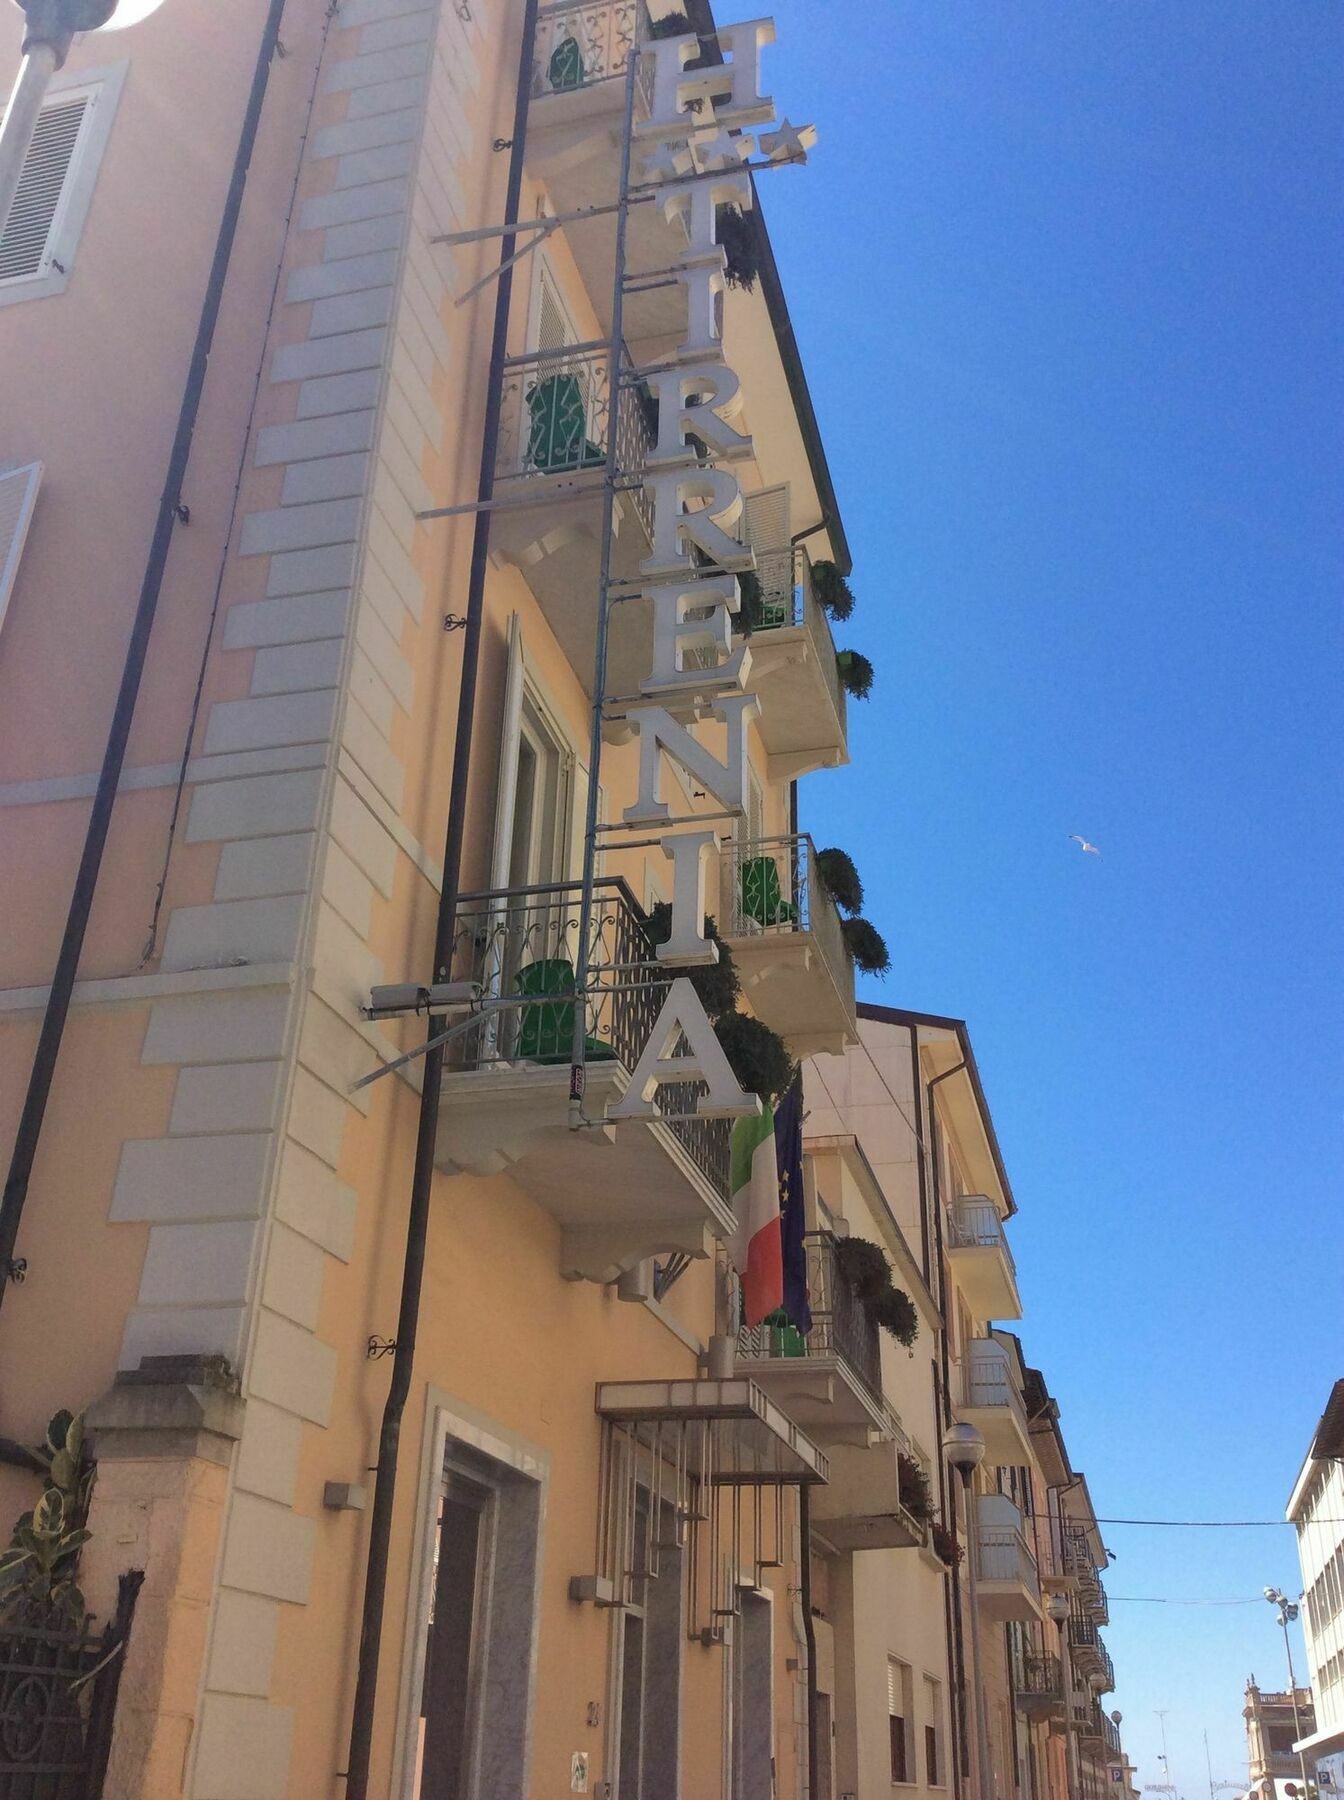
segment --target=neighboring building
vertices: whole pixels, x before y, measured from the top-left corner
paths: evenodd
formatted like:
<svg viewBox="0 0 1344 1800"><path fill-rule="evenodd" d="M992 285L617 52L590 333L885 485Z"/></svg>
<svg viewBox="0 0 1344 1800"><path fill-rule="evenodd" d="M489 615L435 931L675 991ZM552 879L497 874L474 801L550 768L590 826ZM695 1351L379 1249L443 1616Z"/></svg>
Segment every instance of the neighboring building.
<svg viewBox="0 0 1344 1800"><path fill-rule="evenodd" d="M1247 1682L1243 1711L1246 1729L1249 1794L1260 1796L1262 1800L1281 1800L1289 1787L1298 1794L1302 1786L1301 1759L1297 1747L1299 1741L1308 1741L1316 1731L1311 1689L1299 1688L1294 1692L1261 1690L1252 1676ZM1309 1781L1314 1773L1314 1758L1308 1758Z"/></svg>
<svg viewBox="0 0 1344 1800"><path fill-rule="evenodd" d="M1301 1620L1305 1642L1313 1724L1301 1743L1310 1765L1318 1766L1323 1784L1337 1792L1344 1789L1344 1413L1344 1381L1335 1382L1289 1500L1286 1517L1295 1526L1302 1582Z"/></svg>
<svg viewBox="0 0 1344 1800"><path fill-rule="evenodd" d="M0 954L0 1119L16 1135L126 650L231 175L247 182L186 470L130 745L0 1318L0 1519L34 1502L24 1454L59 1408L86 1411L98 1461L81 1576L96 1621L113 1617L120 1575L146 1574L119 1677L107 1796L322 1800L351 1793L351 1730L380 1650L365 1794L402 1800L503 1800L584 1791L612 1800L823 1800L903 1786L974 1793L966 1552L977 1566L993 1800L1067 1800L1061 1729L1073 1717L1084 1772L1120 1755L1094 1698L1107 1687L1095 1520L1017 1339L1000 1327L1022 1310L1003 1225L1015 1209L964 1025L856 1004L846 937L798 812L798 781L849 759L845 691L824 601L850 571L850 554L766 231L729 133L775 117L750 84L765 27L717 32L704 0L686 0L693 43L630 0L528 7L515 0L289 0L249 168L237 145L269 9L263 0L171 0L133 33L81 39L55 80L0 263L0 801L6 930ZM675 895L663 839L688 824L707 833L708 907L741 972L743 1008L809 1061L805 1193L813 1329L737 1328L731 1128L712 1069L651 1096L678 1034L652 1035L684 963L659 960L656 909ZM846 1264L845 1237L877 1244L919 1322L910 1356L880 1332ZM370 1006L376 988L440 992L447 1043L440 1106L420 1119L428 998ZM423 1294L414 1349L399 1323L417 1142L423 1149ZM990 1449L965 1507L942 1463L950 1420L974 1421ZM674 201L628 193L627 281L618 287L616 217L625 149ZM500 224L511 186L531 250L501 285L499 235L444 241ZM360 1647L371 1554L387 1507L385 1607ZM1064 1642L1087 1694L1066 1694L1044 1595L1073 1596ZM726 583L705 566L741 575L751 659L733 660ZM605 684L594 673L604 559L611 602ZM395 1368L408 1383L401 1419L384 1416ZM761 151L789 159L800 140L782 126ZM0 1633L0 1680L22 1663Z"/></svg>

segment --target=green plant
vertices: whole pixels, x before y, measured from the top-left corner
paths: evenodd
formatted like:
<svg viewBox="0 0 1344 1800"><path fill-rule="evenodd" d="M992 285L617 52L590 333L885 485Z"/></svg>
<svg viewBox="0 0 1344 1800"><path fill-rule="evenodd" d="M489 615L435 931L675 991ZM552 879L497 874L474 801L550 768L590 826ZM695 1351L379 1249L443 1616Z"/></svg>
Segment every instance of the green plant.
<svg viewBox="0 0 1344 1800"><path fill-rule="evenodd" d="M893 1285L889 1262L880 1246L865 1239L849 1237L835 1240L835 1259L841 1276L864 1307L871 1321L886 1330L908 1349L918 1334L918 1315L908 1295Z"/></svg>
<svg viewBox="0 0 1344 1800"><path fill-rule="evenodd" d="M907 1452L898 1452L898 1480L900 1501L906 1512L921 1523L931 1524L934 1516L934 1506L927 1474L917 1460Z"/></svg>
<svg viewBox="0 0 1344 1800"><path fill-rule="evenodd" d="M889 950L882 936L870 922L860 917L841 919L841 928L847 951L856 967L865 973L882 976L889 971L891 964Z"/></svg>
<svg viewBox="0 0 1344 1800"><path fill-rule="evenodd" d="M841 684L849 695L857 699L865 699L870 695L875 673L873 663L859 651L843 650L836 653L837 674Z"/></svg>
<svg viewBox="0 0 1344 1800"><path fill-rule="evenodd" d="M811 569L814 592L819 603L832 621L844 621L850 617L856 601L847 581L833 561L824 559L811 563Z"/></svg>
<svg viewBox="0 0 1344 1800"><path fill-rule="evenodd" d="M959 1543L951 1530L940 1522L935 1521L931 1526L930 1540L931 1546L937 1556L949 1569L957 1567L964 1558L964 1547Z"/></svg>
<svg viewBox="0 0 1344 1800"><path fill-rule="evenodd" d="M718 933L714 918L706 914L703 924L703 935L718 948L718 961L677 971L689 977L711 1020L733 1013L740 993L740 982L731 950ZM650 909L645 926L650 946L654 948L670 939L672 924L672 906L666 902L658 902Z"/></svg>
<svg viewBox="0 0 1344 1800"><path fill-rule="evenodd" d="M738 575L740 598L740 608L733 621L735 630L743 636L749 636L761 625L763 613L763 590L759 575L751 570L743 570Z"/></svg>
<svg viewBox="0 0 1344 1800"><path fill-rule="evenodd" d="M759 241L755 224L734 204L720 204L716 210L716 240L725 250L727 261L724 277L728 286L749 292L753 291L760 272L759 259Z"/></svg>
<svg viewBox="0 0 1344 1800"><path fill-rule="evenodd" d="M864 894L862 883L855 864L845 851L833 847L820 850L816 855L817 870L823 885L835 904L846 913L857 914L862 910Z"/></svg>
<svg viewBox="0 0 1344 1800"><path fill-rule="evenodd" d="M91 1535L85 1526L94 1468L84 1455L83 1417L62 1409L50 1420L45 1444L32 1454L30 1465L44 1476L44 1490L35 1507L17 1520L9 1544L0 1554L0 1618L35 1624L82 1624L86 1615L85 1600L75 1580L80 1551Z"/></svg>
<svg viewBox="0 0 1344 1800"><path fill-rule="evenodd" d="M735 1076L745 1092L758 1094L765 1103L774 1105L789 1087L795 1072L795 1065L782 1038L760 1020L739 1012L730 1012L715 1021L715 1031Z"/></svg>
<svg viewBox="0 0 1344 1800"><path fill-rule="evenodd" d="M693 30L685 12L673 11L649 20L648 32L651 39L664 39L688 34Z"/></svg>

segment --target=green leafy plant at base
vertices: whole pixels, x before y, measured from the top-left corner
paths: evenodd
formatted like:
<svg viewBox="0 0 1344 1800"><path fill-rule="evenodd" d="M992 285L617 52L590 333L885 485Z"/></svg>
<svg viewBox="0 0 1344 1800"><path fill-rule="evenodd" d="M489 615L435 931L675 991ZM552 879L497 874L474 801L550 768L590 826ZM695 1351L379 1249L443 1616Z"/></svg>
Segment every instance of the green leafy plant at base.
<svg viewBox="0 0 1344 1800"><path fill-rule="evenodd" d="M940 1522L934 1522L931 1529L930 1538L931 1547L942 1562L950 1569L957 1567L964 1558L964 1548L957 1540L951 1530Z"/></svg>
<svg viewBox="0 0 1344 1800"><path fill-rule="evenodd" d="M847 1237L836 1240L834 1250L838 1270L864 1308L872 1322L886 1330L907 1349L913 1344L918 1333L918 1314L908 1295L894 1286L888 1261L880 1246L862 1238Z"/></svg>
<svg viewBox="0 0 1344 1800"><path fill-rule="evenodd" d="M50 1420L45 1444L31 1454L30 1466L44 1477L45 1488L35 1507L16 1521L10 1542L0 1553L0 1620L39 1625L82 1625L86 1616L84 1597L76 1582L79 1554L91 1535L85 1524L94 1471L84 1452L83 1417L62 1409Z"/></svg>
<svg viewBox="0 0 1344 1800"><path fill-rule="evenodd" d="M934 1517L934 1505L927 1474L917 1460L906 1452L898 1452L898 1477L900 1501L907 1513L922 1524L931 1524Z"/></svg>
<svg viewBox="0 0 1344 1800"><path fill-rule="evenodd" d="M825 848L816 853L817 867L820 878L830 897L843 912L853 915L860 912L863 904L864 889L855 864L846 852L837 848Z"/></svg>
<svg viewBox="0 0 1344 1800"><path fill-rule="evenodd" d="M871 691L875 675L874 664L862 653L850 650L843 650L836 653L837 674L841 685L850 696L857 699L866 699Z"/></svg>
<svg viewBox="0 0 1344 1800"><path fill-rule="evenodd" d="M743 636L749 636L761 625L763 614L763 590L759 575L750 569L739 573L740 608L733 621L734 629Z"/></svg>
<svg viewBox="0 0 1344 1800"><path fill-rule="evenodd" d="M703 935L718 948L719 956L717 963L700 965L669 972L688 975L711 1020L715 1020L734 1012L740 992L740 982L731 950L718 934L714 917L706 915L703 922ZM671 938L672 908L669 902L658 902L650 909L645 927L652 948Z"/></svg>
<svg viewBox="0 0 1344 1800"><path fill-rule="evenodd" d="M841 928L847 951L856 967L865 973L882 976L891 968L890 954L884 939L870 922L861 917L841 919Z"/></svg>
<svg viewBox="0 0 1344 1800"><path fill-rule="evenodd" d="M782 1038L760 1020L739 1012L731 1012L715 1021L715 1030L730 1066L741 1087L747 1092L758 1094L766 1104L774 1105L788 1088L793 1078L796 1066Z"/></svg>
<svg viewBox="0 0 1344 1800"><path fill-rule="evenodd" d="M827 558L811 563L813 586L818 602L831 620L846 621L854 611L855 597L845 577L841 575L835 563Z"/></svg>

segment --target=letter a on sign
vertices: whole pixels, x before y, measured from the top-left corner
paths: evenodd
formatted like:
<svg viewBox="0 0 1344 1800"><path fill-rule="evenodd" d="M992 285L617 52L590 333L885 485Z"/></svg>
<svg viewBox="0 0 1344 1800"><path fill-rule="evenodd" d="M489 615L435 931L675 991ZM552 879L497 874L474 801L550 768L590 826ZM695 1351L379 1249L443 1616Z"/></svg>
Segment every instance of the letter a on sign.
<svg viewBox="0 0 1344 1800"><path fill-rule="evenodd" d="M656 1119L655 1096L662 1083L704 1081L709 1089L697 1102L697 1112L704 1117L756 1116L762 1110L759 1097L741 1090L697 993L687 977L674 980L621 1101L608 1106L607 1119ZM684 1036L687 1048L679 1055L672 1055L679 1039Z"/></svg>

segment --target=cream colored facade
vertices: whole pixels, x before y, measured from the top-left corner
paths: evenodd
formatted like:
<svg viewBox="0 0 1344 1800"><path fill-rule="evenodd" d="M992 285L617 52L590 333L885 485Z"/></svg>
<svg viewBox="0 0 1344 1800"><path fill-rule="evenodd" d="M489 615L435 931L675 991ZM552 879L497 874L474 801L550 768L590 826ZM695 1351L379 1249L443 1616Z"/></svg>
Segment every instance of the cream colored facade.
<svg viewBox="0 0 1344 1800"><path fill-rule="evenodd" d="M421 1024L365 1016L375 985L429 981L442 876L474 528L473 506L487 404L499 241L443 242L502 219L520 69L530 108L520 155L519 220L566 214L611 199L632 5L548 6L529 42L518 0L289 0L254 152L124 774L16 1252L26 1267L0 1309L0 1435L34 1443L57 1408L87 1409L99 1459L83 1582L100 1620L125 1569L146 1571L125 1664L106 1794L200 1800L313 1800L344 1794L377 1445L398 1308L419 1103L417 1062L355 1086L420 1041ZM815 1326L800 1357L763 1327L725 1364L728 1122L571 1130L564 1023L474 1025L444 1082L412 1388L402 1426L369 1791L380 1796L766 1797L823 1794L887 1792L898 1694L911 1787L974 1792L966 1750L965 1597L905 1502L917 1466L949 1527L954 1509L939 1446L946 1419L978 1406L1003 1467L978 1477L972 1555L988 1556L984 1672L996 1791L1061 1789L1055 1745L1011 1703L1009 1623L1041 1629L1024 1519L1045 1516L1015 1348L990 1322L1017 1316L1002 1222L1013 1208L978 1085L951 1071L965 1038L954 1024L858 1020L838 919L795 824L796 781L848 760L844 697L811 568L849 555L765 236L755 288L723 294L723 356L742 381L744 524L768 607L752 638L748 795L737 822L665 758L671 811L722 827L710 904L744 974L744 1005L810 1057L806 1191ZM124 653L266 6L170 0L142 27L76 44L48 105L84 107L50 233L34 265L0 278L0 489L14 504L0 645L0 811L7 920L0 985L0 1103L7 1146L21 1108ZM514 272L500 382L496 513L484 577L459 914L448 971L491 994L571 944L587 802L601 510L590 473L610 418L596 352L611 328L612 231L595 217L554 228ZM604 836L598 907L612 964L658 986L642 921L671 891L671 864L645 831ZM844 1233L878 1242L920 1317L910 1357L847 1300L832 1248ZM628 299L624 336L633 368L665 361L689 327L683 288L654 278ZM591 1104L617 1097L653 1012L606 996L592 1015ZM638 747L615 717L603 747L598 820L613 826L639 795ZM621 602L608 689L627 696L652 654L648 609ZM656 278L687 245L650 207L632 232L632 266ZM617 495L615 574L628 579L651 547L637 494ZM743 906L745 866L767 861L789 903L763 923ZM0 1465L0 1518L33 1503L31 1477ZM542 452L561 397L579 393L582 429ZM624 409L636 468L654 446L639 396ZM722 758L727 730L706 720L695 739ZM1026 1560L999 1570L1004 1521ZM0 85L18 59L17 29L0 46Z"/></svg>

